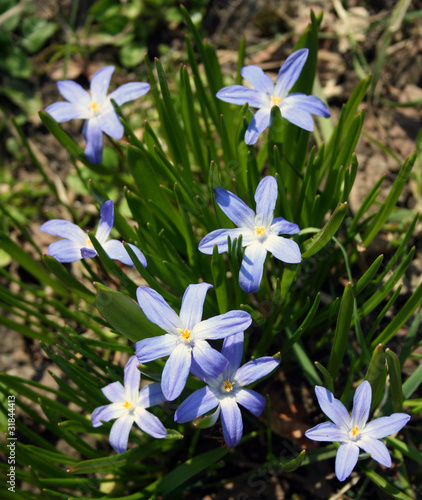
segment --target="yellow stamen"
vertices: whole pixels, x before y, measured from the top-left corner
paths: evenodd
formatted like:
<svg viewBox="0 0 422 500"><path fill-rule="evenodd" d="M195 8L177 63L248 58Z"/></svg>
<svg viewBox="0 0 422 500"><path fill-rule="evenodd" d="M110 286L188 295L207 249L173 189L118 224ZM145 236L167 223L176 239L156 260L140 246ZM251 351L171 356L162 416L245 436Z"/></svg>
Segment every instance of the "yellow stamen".
<svg viewBox="0 0 422 500"><path fill-rule="evenodd" d="M281 98L279 97L275 97L272 95L270 95L273 106L279 106L281 103Z"/></svg>
<svg viewBox="0 0 422 500"><path fill-rule="evenodd" d="M130 409L132 405L132 403L131 402L125 401L125 402L122 406L126 408L126 409Z"/></svg>
<svg viewBox="0 0 422 500"><path fill-rule="evenodd" d="M231 392L233 389L234 382L230 382L230 380L228 379L224 382L223 386L223 390L227 392Z"/></svg>
<svg viewBox="0 0 422 500"><path fill-rule="evenodd" d="M187 328L184 330L183 330L179 328L178 329L179 333L180 331L180 340L189 341L191 340L191 330L187 330L189 329Z"/></svg>
<svg viewBox="0 0 422 500"><path fill-rule="evenodd" d="M358 425L357 425L353 428L351 428L351 432L353 437L357 437L355 436L360 433L360 431L358 427Z"/></svg>
<svg viewBox="0 0 422 500"><path fill-rule="evenodd" d="M101 106L101 105L94 102L91 102L89 105L89 106L92 110L94 113L98 112Z"/></svg>
<svg viewBox="0 0 422 500"><path fill-rule="evenodd" d="M260 237L264 235L266 231L265 227L263 226L255 226L254 229L256 234Z"/></svg>

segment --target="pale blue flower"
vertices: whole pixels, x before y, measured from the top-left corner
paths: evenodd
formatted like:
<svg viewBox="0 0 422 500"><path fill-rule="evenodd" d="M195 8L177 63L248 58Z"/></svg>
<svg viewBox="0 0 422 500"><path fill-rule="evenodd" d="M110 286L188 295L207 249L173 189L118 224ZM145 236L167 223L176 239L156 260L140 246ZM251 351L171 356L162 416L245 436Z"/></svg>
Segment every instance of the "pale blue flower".
<svg viewBox="0 0 422 500"><path fill-rule="evenodd" d="M124 368L124 386L118 380L102 388L102 392L111 403L97 408L92 413L91 420L94 427L100 427L103 421L109 421L117 418L111 429L109 438L111 446L118 453L124 453L127 449L129 433L134 421L142 431L156 438L164 438L168 433L158 418L145 409L159 404L165 401L159 383L148 384L139 391L140 379L140 372L137 367L138 363L136 357L132 356Z"/></svg>
<svg viewBox="0 0 422 500"><path fill-rule="evenodd" d="M240 269L239 280L240 287L247 292L255 292L259 290L262 278L265 259L268 251L281 261L294 264L301 262L301 254L298 244L292 240L284 238L279 234L296 234L300 231L297 225L289 222L281 217L274 218L274 210L278 194L276 178L267 175L259 184L255 193L256 213L234 194L219 187L215 189L215 198L222 211L239 227L232 229L219 229L211 232L202 239L199 245L199 250L206 254L212 255L214 245L218 246L218 253L226 252L228 248L228 236L232 240L242 235L242 245L246 248Z"/></svg>
<svg viewBox="0 0 422 500"><path fill-rule="evenodd" d="M60 237L65 238L49 245L48 250L49 255L56 258L59 262L66 263L74 262L83 258L94 258L97 254L87 233L83 231L80 227L68 221L61 219L53 219L43 224L40 228L41 231ZM133 262L125 248L122 242L114 239L108 239L114 220L114 206L112 200L108 200L102 204L100 215L100 220L96 234L96 238L111 259L118 260L126 265L133 266ZM145 257L139 249L130 243L129 245L145 268L147 264Z"/></svg>
<svg viewBox="0 0 422 500"><path fill-rule="evenodd" d="M350 415L346 408L339 400L335 399L332 393L324 387L316 386L315 391L321 409L333 422L324 422L305 432L308 438L316 441L337 442L341 443L336 455L335 472L339 481L343 481L350 475L358 460L360 447L375 460L386 467L391 467L392 463L390 455L386 446L380 439L397 432L403 428L411 417L404 413L395 413L387 417L381 417L367 423L371 407L372 393L371 385L368 381L364 381L358 387L354 397L352 414Z"/></svg>
<svg viewBox="0 0 422 500"><path fill-rule="evenodd" d="M292 123L308 131L313 131L314 123L311 114L321 116L326 118L330 116L329 110L322 100L314 96L301 93L294 93L288 94L297 80L308 57L308 49L300 49L289 56L281 67L275 85L269 76L264 73L260 67L251 65L241 68L241 76L251 84L253 88L240 85L233 85L223 88L217 93L217 97L223 101L240 105L247 103L258 110L253 117L245 134L245 142L250 145L256 143L260 134L270 125L271 111L272 106L278 106L282 116Z"/></svg>
<svg viewBox="0 0 422 500"><path fill-rule="evenodd" d="M138 287L137 292L137 298L140 306L148 319L167 332L161 336L144 339L136 343L136 355L140 363L145 363L161 357L169 356L163 371L161 385L163 393L167 400L171 401L178 397L184 389L189 372L193 363L199 364L207 376L216 377L224 370L228 363L227 359L219 352L210 346L206 340L221 339L243 331L250 326L252 319L248 312L237 310L232 311L201 321L206 293L212 285L206 283L189 285L184 294L179 315L168 305L160 294L148 287Z"/></svg>
<svg viewBox="0 0 422 500"><path fill-rule="evenodd" d="M244 387L264 377L273 371L279 365L280 360L273 357L264 357L253 360L240 367L243 352L244 334L240 332L225 339L221 353L228 359L228 364L224 371L217 377L207 377L200 366L195 365L192 372L201 378L207 385L191 394L177 409L175 415L175 422L184 423L197 418L217 407L216 411L212 416L211 423L215 422L220 414L225 443L229 446L237 446L243 434L243 423L239 404L256 416L260 416L264 409L266 401L264 397L255 391Z"/></svg>
<svg viewBox="0 0 422 500"><path fill-rule="evenodd" d="M59 93L69 102L57 102L48 106L45 111L51 115L58 122L65 122L75 118L87 120L82 131L86 141L85 154L92 163L99 164L102 160L103 140L102 136L103 132L115 139L122 139L124 130L111 102L111 98L120 106L147 93L150 87L148 83L135 82L124 84L107 96L107 92L114 66L106 66L97 71L91 79L90 92L85 90L75 82L67 80L57 82Z"/></svg>

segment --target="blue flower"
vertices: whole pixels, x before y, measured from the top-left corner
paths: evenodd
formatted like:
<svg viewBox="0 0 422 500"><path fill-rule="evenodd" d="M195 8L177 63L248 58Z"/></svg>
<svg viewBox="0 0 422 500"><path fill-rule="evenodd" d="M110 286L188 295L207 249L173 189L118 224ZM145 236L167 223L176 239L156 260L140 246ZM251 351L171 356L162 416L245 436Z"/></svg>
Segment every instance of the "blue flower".
<svg viewBox="0 0 422 500"><path fill-rule="evenodd" d="M148 384L139 391L140 379L140 373L137 367L137 358L133 355L126 365L124 371L124 386L119 382L114 382L102 388L102 392L111 403L97 408L92 413L91 420L94 427L100 427L103 421L117 419L113 425L109 437L111 446L118 453L124 453L127 449L129 433L135 421L142 431L156 438L164 438L168 433L158 418L145 409L159 404L165 401L159 383Z"/></svg>
<svg viewBox="0 0 422 500"><path fill-rule="evenodd" d="M372 395L371 385L368 381L364 381L358 387L354 397L352 414L350 415L346 408L339 400L335 399L332 393L324 387L316 386L315 391L321 409L333 422L324 422L307 431L305 435L311 440L330 442L336 441L341 443L336 455L335 472L339 481L343 481L350 475L358 460L360 447L375 460L386 467L391 467L392 463L387 447L380 439L397 432L402 429L410 419L409 415L402 413L395 413L390 416L379 418L367 423L371 405Z"/></svg>
<svg viewBox="0 0 422 500"><path fill-rule="evenodd" d="M243 434L243 423L239 404L250 411L253 415L258 417L264 410L266 401L264 397L255 391L243 387L256 381L272 372L279 364L281 360L271 357L264 357L253 360L240 367L243 351L244 333L240 332L225 339L221 353L229 360L228 365L218 377L209 377L205 375L200 367L195 367L194 374L200 377L207 385L191 394L177 409L175 415L175 422L184 423L197 418L217 407L216 411L212 416L212 424L216 421L221 411L221 421L225 443L229 446L237 446Z"/></svg>
<svg viewBox="0 0 422 500"><path fill-rule="evenodd" d="M66 263L74 262L83 258L94 258L97 254L89 237L80 227L68 221L60 219L54 219L43 224L40 228L41 231L60 237L65 238L49 245L48 250L48 254L56 258L59 262ZM118 260L127 265L133 266L134 265L122 242L114 239L108 240L107 239L112 228L114 220L114 206L112 200L108 200L102 205L100 215L100 220L96 234L96 238L111 259ZM133 245L129 245L145 268L147 264L145 257L139 249Z"/></svg>
<svg viewBox="0 0 422 500"><path fill-rule="evenodd" d="M260 67L251 65L241 68L241 76L250 83L254 88L238 85L231 85L220 90L217 94L218 98L227 102L240 105L248 104L258 109L251 121L245 134L245 142L250 145L256 143L260 134L270 125L271 111L272 106L278 106L282 116L292 123L308 131L313 131L314 123L310 113L327 118L331 115L327 107L318 97L301 93L288 94L297 80L308 57L308 49L300 49L289 56L281 67L275 85L269 76L264 73Z"/></svg>
<svg viewBox="0 0 422 500"><path fill-rule="evenodd" d="M172 401L180 395L185 386L187 378L193 364L200 365L207 376L216 377L224 370L228 363L227 359L221 354L210 346L206 340L221 339L243 331L251 325L252 318L246 311L234 310L202 321L203 305L207 291L212 285L205 283L189 285L184 294L179 315L171 309L160 294L148 287L139 287L137 291L137 298L140 306L147 317L151 322L156 324L166 332L164 335L142 340L136 343L136 355L140 363L145 363L165 356L169 356L163 371L161 385L163 393L168 401Z"/></svg>
<svg viewBox="0 0 422 500"><path fill-rule="evenodd" d="M115 139L123 138L124 129L111 102L111 98L120 106L147 93L150 87L148 83L135 82L124 84L109 95L107 93L114 66L106 66L95 73L92 78L89 92L85 90L78 84L70 80L60 81L57 84L60 94L69 102L57 102L48 106L45 111L51 115L58 122L65 122L75 118L87 120L82 131L86 141L85 154L90 161L96 164L101 163L103 145L102 132Z"/></svg>
<svg viewBox="0 0 422 500"><path fill-rule="evenodd" d="M237 238L242 234L242 245L246 247L239 275L239 284L244 291L255 292L259 290L262 277L265 259L268 251L281 261L295 264L301 262L301 254L297 242L278 236L282 234L295 234L299 233L299 227L295 224L287 221L281 217L274 218L273 214L277 198L277 183L274 177L268 175L259 184L255 193L256 213L234 194L222 188L215 188L215 198L222 211L239 227L234 229L219 229L211 232L202 239L199 245L199 250L206 254L212 255L214 245L218 245L218 253L228 251L228 236L232 239Z"/></svg>

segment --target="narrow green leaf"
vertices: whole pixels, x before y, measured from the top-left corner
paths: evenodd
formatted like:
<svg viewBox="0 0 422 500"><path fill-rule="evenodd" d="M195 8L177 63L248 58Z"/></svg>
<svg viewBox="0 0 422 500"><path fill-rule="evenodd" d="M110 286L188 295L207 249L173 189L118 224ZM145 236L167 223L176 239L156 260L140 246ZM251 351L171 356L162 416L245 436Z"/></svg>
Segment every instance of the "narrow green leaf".
<svg viewBox="0 0 422 500"><path fill-rule="evenodd" d="M394 412L401 412L403 405L403 397L401 377L401 369L399 360L397 356L394 352L387 348L385 352L387 362L388 370L390 377L390 388L393 407Z"/></svg>

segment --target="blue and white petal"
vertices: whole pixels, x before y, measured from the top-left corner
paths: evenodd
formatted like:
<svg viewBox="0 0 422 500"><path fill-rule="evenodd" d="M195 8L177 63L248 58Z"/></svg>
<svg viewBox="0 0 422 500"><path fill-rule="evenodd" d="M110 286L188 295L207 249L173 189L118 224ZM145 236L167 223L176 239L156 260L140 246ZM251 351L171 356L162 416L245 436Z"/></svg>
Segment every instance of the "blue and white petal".
<svg viewBox="0 0 422 500"><path fill-rule="evenodd" d="M238 310L234 310L223 314L212 317L197 324L192 331L192 336L196 341L206 339L213 340L227 337L236 333L246 330L252 322L250 314L245 311Z"/></svg>
<svg viewBox="0 0 422 500"><path fill-rule="evenodd" d="M258 241L246 247L239 274L239 284L241 289L249 293L257 292L259 290L262 278L265 259L267 254L267 252L262 244Z"/></svg>
<svg viewBox="0 0 422 500"><path fill-rule="evenodd" d="M373 420L367 424L361 432L361 436L365 436L367 435L375 439L381 439L392 434L394 434L403 428L407 424L410 419L409 415L402 413L395 413L390 416L386 417L381 417Z"/></svg>
<svg viewBox="0 0 422 500"><path fill-rule="evenodd" d="M171 334L167 334L141 340L135 343L136 355L139 363L146 363L157 359L163 357L169 356L175 348L178 341L176 336Z"/></svg>
<svg viewBox="0 0 422 500"><path fill-rule="evenodd" d="M259 417L262 413L265 407L266 399L260 394L255 391L248 389L243 388L235 392L236 402L251 412L254 416Z"/></svg>
<svg viewBox="0 0 422 500"><path fill-rule="evenodd" d="M225 369L228 364L228 360L219 352L213 348L204 340L195 341L195 345L192 351L192 356L196 363L200 366L203 373L208 377L216 378Z"/></svg>
<svg viewBox="0 0 422 500"><path fill-rule="evenodd" d="M67 102L56 102L48 106L44 111L48 113L59 123L66 122L73 119L85 119L89 117L89 112L86 108L78 104Z"/></svg>
<svg viewBox="0 0 422 500"><path fill-rule="evenodd" d="M136 356L132 356L129 360L125 366L124 371L124 378L125 400L131 403L135 403L139 397L140 386L141 374L137 367L139 363Z"/></svg>
<svg viewBox="0 0 422 500"><path fill-rule="evenodd" d="M91 417L92 425L95 427L101 426L103 421L108 421L112 420L116 418L120 418L127 415L127 410L122 403L114 403L102 406L95 409L92 413Z"/></svg>
<svg viewBox="0 0 422 500"><path fill-rule="evenodd" d="M147 83L137 82L131 82L123 85L118 88L110 94L109 93L109 98L112 99L120 106L130 101L134 100L148 92L151 86Z"/></svg>
<svg viewBox="0 0 422 500"><path fill-rule="evenodd" d="M71 263L76 261L82 259L81 248L78 244L74 242L67 239L62 239L64 240L57 241L49 245L48 250L48 255L52 256L57 260L62 263Z"/></svg>
<svg viewBox="0 0 422 500"><path fill-rule="evenodd" d="M163 394L161 388L161 383L153 383L144 386L141 390L139 394L139 398L135 405L145 408L149 408L149 407L158 405L166 401L166 399Z"/></svg>
<svg viewBox="0 0 422 500"><path fill-rule="evenodd" d="M222 188L218 187L215 190L215 198L217 203L226 215L231 219L234 224L240 228L248 228L253 229L255 220L255 212L242 201L242 200L232 193Z"/></svg>
<svg viewBox="0 0 422 500"><path fill-rule="evenodd" d="M100 114L98 117L98 122L101 130L109 136L119 141L123 136L124 132L124 128L119 118L114 109L110 109L105 112Z"/></svg>
<svg viewBox="0 0 422 500"><path fill-rule="evenodd" d="M250 384L264 377L270 373L277 368L280 363L280 360L276 358L270 356L266 356L250 361L241 367L240 367L235 376L236 380L241 386L245 386Z"/></svg>
<svg viewBox="0 0 422 500"><path fill-rule="evenodd" d="M280 234L287 234L291 235L299 233L300 229L298 225L294 223L289 222L281 216L274 218L270 227L270 231L275 234L279 235Z"/></svg>
<svg viewBox="0 0 422 500"><path fill-rule="evenodd" d="M95 249L91 248L82 247L80 250L80 251L82 258L93 258L97 256L97 253Z"/></svg>
<svg viewBox="0 0 422 500"><path fill-rule="evenodd" d="M301 110L304 112L312 114L326 118L330 117L330 112L325 104L322 100L315 96L311 95L306 95L302 93L292 93L287 96L283 101L283 105Z"/></svg>
<svg viewBox="0 0 422 500"><path fill-rule="evenodd" d="M180 404L175 413L174 419L176 422L183 423L191 421L203 415L219 405L219 400L208 386L206 386L194 392Z"/></svg>
<svg viewBox="0 0 422 500"><path fill-rule="evenodd" d="M266 74L263 71L259 66L249 65L242 68L240 72L241 76L251 84L255 89L270 95L274 92L274 84L270 77Z"/></svg>
<svg viewBox="0 0 422 500"><path fill-rule="evenodd" d="M324 422L306 431L305 434L307 438L317 441L326 442L345 442L349 440L349 435L344 427L340 427L335 424L331 422Z"/></svg>
<svg viewBox="0 0 422 500"><path fill-rule="evenodd" d="M235 228L231 229L218 229L211 232L204 237L199 244L199 250L205 254L212 255L214 246L217 245L218 249L218 253L228 252L228 237L230 237L232 243L235 238L237 239L242 235L242 245L245 246L249 245L255 238L253 230L248 228Z"/></svg>
<svg viewBox="0 0 422 500"><path fill-rule="evenodd" d="M287 105L283 105L281 109L282 117L283 117L293 124L308 131L314 131L314 122L312 117L310 113L293 106Z"/></svg>
<svg viewBox="0 0 422 500"><path fill-rule="evenodd" d="M223 431L224 440L229 447L237 446L243 434L243 423L240 409L239 408L234 397L227 396L221 399L220 403L221 407L221 420Z"/></svg>
<svg viewBox="0 0 422 500"><path fill-rule="evenodd" d="M244 332L242 331L235 334L229 336L224 339L223 346L221 352L221 354L230 362L225 370L224 374L227 378L232 379L240 366L242 359L243 354L244 336Z"/></svg>
<svg viewBox="0 0 422 500"><path fill-rule="evenodd" d="M329 390L321 386L316 386L315 391L318 401L322 411L338 426L343 426L348 432L351 428L351 418L348 411L342 403L337 399L334 396Z"/></svg>
<svg viewBox="0 0 422 500"><path fill-rule="evenodd" d="M356 444L351 442L341 444L337 451L335 465L335 472L337 477L339 481L343 481L349 477L355 466L358 460L359 454L359 448Z"/></svg>
<svg viewBox="0 0 422 500"><path fill-rule="evenodd" d="M161 387L165 398L169 401L176 399L181 393L185 387L187 378L190 370L192 357L190 349L184 343L180 343L172 352L164 367L162 375Z"/></svg>
<svg viewBox="0 0 422 500"><path fill-rule="evenodd" d="M109 438L110 444L117 453L123 453L127 450L128 440L129 434L134 421L134 417L127 415L117 419L114 423L111 429Z"/></svg>
<svg viewBox="0 0 422 500"><path fill-rule="evenodd" d="M102 131L99 125L97 118L92 118L86 121L82 131L86 141L85 154L90 162L96 164L101 163L102 159L103 142Z"/></svg>
<svg viewBox="0 0 422 500"><path fill-rule="evenodd" d="M298 245L295 241L271 234L265 239L262 244L266 251L268 251L275 257L283 262L291 264L295 264L300 263L302 259L300 249Z"/></svg>
<svg viewBox="0 0 422 500"><path fill-rule="evenodd" d="M372 458L381 464L386 467L391 467L392 464L391 457L385 444L381 441L377 439L374 439L368 435L364 435L356 442L365 452L370 454Z"/></svg>
<svg viewBox="0 0 422 500"><path fill-rule="evenodd" d="M133 262L123 244L120 240L110 239L102 245L107 254L111 259L120 261L124 264L130 266L134 266ZM138 258L141 257L140 259L141 263L146 262L145 258L141 252L135 247L135 248L139 254Z"/></svg>
<svg viewBox="0 0 422 500"><path fill-rule="evenodd" d="M125 390L121 382L117 381L112 383L111 383L101 389L106 398L113 403L118 402L124 403L125 400L124 395Z"/></svg>
<svg viewBox="0 0 422 500"><path fill-rule="evenodd" d="M179 328L184 330L185 328L178 315L171 308L160 294L151 288L142 286L137 288L137 299L142 310L149 320L154 323L167 332L172 333L176 335L180 335Z"/></svg>
<svg viewBox="0 0 422 500"><path fill-rule="evenodd" d="M55 236L57 236L68 239L73 241L81 246L86 245L89 240L88 235L78 226L74 224L69 221L61 219L54 219L44 223L40 226L40 230Z"/></svg>
<svg viewBox="0 0 422 500"><path fill-rule="evenodd" d="M271 107L266 107L258 110L254 115L250 122L244 138L246 144L251 145L256 143L258 139L260 134L268 127L270 123L271 113Z"/></svg>
<svg viewBox="0 0 422 500"><path fill-rule="evenodd" d="M309 50L305 48L296 51L290 55L282 65L278 74L274 91L274 95L279 97L283 100L291 89L298 79L309 54Z"/></svg>
<svg viewBox="0 0 422 500"><path fill-rule="evenodd" d="M90 87L91 94L93 102L99 104L103 102L106 97L112 74L114 71L114 66L105 66L97 71L93 76L91 80Z"/></svg>
<svg viewBox="0 0 422 500"><path fill-rule="evenodd" d="M212 285L207 283L201 283L199 284L195 284L189 285L185 291L182 301L179 317L183 324L188 330L192 330L195 325L201 321L203 312L203 306L208 289L212 287Z"/></svg>
<svg viewBox="0 0 422 500"><path fill-rule="evenodd" d="M256 214L257 216L255 221L257 225L269 226L273 220L273 215L277 199L278 193L277 180L272 176L267 176L262 179L258 185L254 197L256 204Z"/></svg>
<svg viewBox="0 0 422 500"><path fill-rule="evenodd" d="M223 88L216 94L217 98L226 102L239 105L243 105L247 103L252 107L259 108L266 105L267 101L266 96L259 90L252 89L244 86L238 85L232 85Z"/></svg>
<svg viewBox="0 0 422 500"><path fill-rule="evenodd" d="M368 419L369 414L371 406L372 396L372 389L370 383L367 381L365 381L360 384L356 390L354 397L353 404L353 408L351 416L351 427L353 428L357 425L359 429L363 429Z"/></svg>
<svg viewBox="0 0 422 500"><path fill-rule="evenodd" d="M81 105L85 107L88 107L91 101L91 95L77 83L68 79L63 81L58 81L57 86L60 93L66 100L77 105Z"/></svg>
<svg viewBox="0 0 422 500"><path fill-rule="evenodd" d="M114 205L112 200L108 200L103 203L100 212L100 220L96 234L96 237L99 243L103 244L107 239L113 226L114 220Z"/></svg>
<svg viewBox="0 0 422 500"><path fill-rule="evenodd" d="M154 415L141 407L136 407L134 413L135 422L143 432L150 435L155 438L162 439L167 435L167 431L159 419Z"/></svg>

